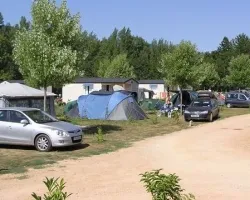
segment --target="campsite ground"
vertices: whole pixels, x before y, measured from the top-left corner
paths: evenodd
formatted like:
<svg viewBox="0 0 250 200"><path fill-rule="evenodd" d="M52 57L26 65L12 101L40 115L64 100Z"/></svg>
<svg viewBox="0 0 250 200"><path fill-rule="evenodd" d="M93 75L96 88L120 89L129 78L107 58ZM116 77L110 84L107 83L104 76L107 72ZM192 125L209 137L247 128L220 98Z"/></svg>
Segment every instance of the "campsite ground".
<svg viewBox="0 0 250 200"><path fill-rule="evenodd" d="M134 144L132 147L127 148L108 154L74 160L74 159L62 161L47 168L41 169L32 169L28 172L22 175L18 175L8 174L0 176L1 185L0 190L1 199L7 199L11 200L22 199L30 199L32 191L40 194L46 191L42 182L45 177L62 177L67 181L66 190L73 193L71 200L83 199L88 200L98 199L107 200L114 199L125 200L129 199L148 200L152 198L146 192L140 180L139 174L149 170L163 168L165 173L175 173L182 178L181 184L188 192L192 192L197 199L208 200L218 200L245 199L250 196L250 176L249 167L250 145L249 124L250 118L250 114L217 121L166 135L147 139ZM106 136L107 141L102 144L96 144L93 138L88 138L86 143L91 143L89 147L69 152L65 151L53 152L45 155L50 159L61 159L63 154L68 158L96 154L130 144L133 141L141 139L145 137L168 133L170 129L177 130L181 129L174 122L166 127L165 121L169 119L164 119L157 124L153 124L147 121L148 125L143 122L128 122L127 126L121 127L119 123L106 125L120 127L112 130ZM1 151L1 159L7 156L8 160L13 159L12 166L14 162L20 166L19 162L38 162L39 159L45 159L44 154L37 153L32 149L24 149L20 150L3 148ZM239 110L232 109L223 111L225 118L225 114L231 115ZM111 149L107 148L108 144L112 146ZM0 163L6 162L7 158ZM120 141L119 145L114 144ZM16 180L17 177L22 180ZM243 114L243 110L239 111Z"/></svg>
<svg viewBox="0 0 250 200"><path fill-rule="evenodd" d="M60 149L55 149L55 151L47 153L42 153L38 152L32 147L8 146L0 145L0 174L11 173L23 173L29 168L43 168L48 164L52 164L58 161L66 159L74 159L111 152L121 148L130 146L133 142L141 140L145 138L162 135L183 129L188 127L188 123L184 122L184 119L177 123L172 119L170 119L163 117L156 119L155 115L149 115L150 119L139 121L132 121L118 122L106 121L84 120L73 120L72 123L83 125L91 125L92 127L85 133L83 145L72 148L72 147ZM250 113L250 109L230 109L224 108L221 113L221 118L224 118L236 115L246 114ZM100 143L98 142L95 134L97 127L101 127L104 134L104 142ZM194 123L195 126L201 123Z"/></svg>

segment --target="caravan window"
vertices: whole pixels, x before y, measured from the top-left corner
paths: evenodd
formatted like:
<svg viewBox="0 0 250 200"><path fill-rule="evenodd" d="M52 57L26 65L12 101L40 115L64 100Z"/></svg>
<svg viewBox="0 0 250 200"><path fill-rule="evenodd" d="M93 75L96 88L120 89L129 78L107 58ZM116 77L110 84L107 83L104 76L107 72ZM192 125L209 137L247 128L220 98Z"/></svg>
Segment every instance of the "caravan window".
<svg viewBox="0 0 250 200"><path fill-rule="evenodd" d="M157 84L150 84L150 89L153 90L157 90L158 86Z"/></svg>

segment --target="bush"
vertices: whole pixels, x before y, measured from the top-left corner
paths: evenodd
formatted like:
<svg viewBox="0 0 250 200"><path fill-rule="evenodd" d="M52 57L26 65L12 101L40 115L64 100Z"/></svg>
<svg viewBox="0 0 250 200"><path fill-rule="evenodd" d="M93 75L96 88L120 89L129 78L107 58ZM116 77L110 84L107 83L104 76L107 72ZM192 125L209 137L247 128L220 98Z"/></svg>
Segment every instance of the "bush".
<svg viewBox="0 0 250 200"><path fill-rule="evenodd" d="M180 117L180 112L178 110L174 110L173 112L172 110L171 117L172 118L173 118L175 122L177 122L178 124Z"/></svg>
<svg viewBox="0 0 250 200"><path fill-rule="evenodd" d="M97 142L101 142L99 143L104 142L104 135L103 131L101 127L98 127L97 130L96 136Z"/></svg>
<svg viewBox="0 0 250 200"><path fill-rule="evenodd" d="M158 119L158 115L157 114L153 114L155 115L151 118L152 124L158 124L159 123Z"/></svg>
<svg viewBox="0 0 250 200"><path fill-rule="evenodd" d="M144 174L140 174L142 177L140 182L144 182L144 185L147 191L147 192L151 193L152 197L153 200L193 200L195 199L194 195L190 194L183 194L182 192L184 191L179 184L180 178L174 174L164 175L166 174L160 174L161 169L157 170L153 170L152 172L145 172Z"/></svg>
<svg viewBox="0 0 250 200"><path fill-rule="evenodd" d="M58 182L59 178L55 179L54 178L48 179L46 176L46 181L44 181L44 183L46 186L48 190L47 194L44 194L43 198L35 193L32 194L32 197L36 200L65 200L72 194L68 194L68 193L63 191L65 187L65 184L64 179L61 179L59 183Z"/></svg>

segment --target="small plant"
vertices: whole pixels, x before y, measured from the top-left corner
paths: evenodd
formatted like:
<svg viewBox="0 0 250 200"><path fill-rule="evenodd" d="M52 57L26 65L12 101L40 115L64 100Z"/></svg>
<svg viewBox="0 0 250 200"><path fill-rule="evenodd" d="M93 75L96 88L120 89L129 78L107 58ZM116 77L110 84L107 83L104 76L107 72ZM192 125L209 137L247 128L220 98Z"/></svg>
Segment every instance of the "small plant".
<svg viewBox="0 0 250 200"><path fill-rule="evenodd" d="M66 184L62 178L58 184L59 178L55 179L54 178L50 178L50 179L46 177L46 180L44 182L48 190L47 194L43 194L45 195L43 197L39 196L35 193L32 194L32 197L36 200L65 200L72 194L68 194L68 193L63 191L65 187L65 183Z"/></svg>
<svg viewBox="0 0 250 200"><path fill-rule="evenodd" d="M150 119L152 120L152 124L158 124L159 123L158 119L158 115L157 114L153 114L155 115Z"/></svg>
<svg viewBox="0 0 250 200"><path fill-rule="evenodd" d="M98 127L97 130L96 136L97 142L101 142L99 143L104 142L104 135L103 131L101 127Z"/></svg>
<svg viewBox="0 0 250 200"><path fill-rule="evenodd" d="M194 195L190 194L183 194L184 188L183 190L179 184L180 178L174 174L165 175L160 173L161 169L158 170L154 170L150 172L145 172L144 174L140 174L142 177L140 182L144 182L144 185L147 191L148 192L152 194L152 199L155 200L193 200L195 199Z"/></svg>
<svg viewBox="0 0 250 200"><path fill-rule="evenodd" d="M177 122L178 124L180 117L180 112L178 110L174 110L173 112L172 110L171 117L172 118L173 118L175 122Z"/></svg>

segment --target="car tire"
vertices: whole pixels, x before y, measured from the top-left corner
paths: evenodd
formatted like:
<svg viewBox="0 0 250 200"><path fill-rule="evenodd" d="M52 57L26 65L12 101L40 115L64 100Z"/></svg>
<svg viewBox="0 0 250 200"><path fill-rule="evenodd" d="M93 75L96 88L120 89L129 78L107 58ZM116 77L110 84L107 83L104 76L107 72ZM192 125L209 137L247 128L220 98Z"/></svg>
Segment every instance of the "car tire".
<svg viewBox="0 0 250 200"><path fill-rule="evenodd" d="M213 115L214 114L210 113L209 118L209 122L213 122Z"/></svg>
<svg viewBox="0 0 250 200"><path fill-rule="evenodd" d="M189 119L185 118L183 119L187 122L191 121Z"/></svg>
<svg viewBox="0 0 250 200"><path fill-rule="evenodd" d="M43 152L48 152L52 150L52 144L50 138L45 134L41 134L37 136L35 140L35 146L38 151Z"/></svg>
<svg viewBox="0 0 250 200"><path fill-rule="evenodd" d="M229 103L226 104L227 108L232 108L232 105Z"/></svg>

